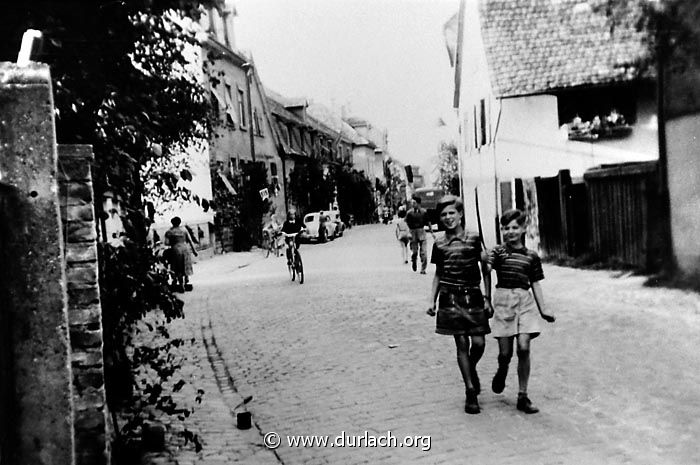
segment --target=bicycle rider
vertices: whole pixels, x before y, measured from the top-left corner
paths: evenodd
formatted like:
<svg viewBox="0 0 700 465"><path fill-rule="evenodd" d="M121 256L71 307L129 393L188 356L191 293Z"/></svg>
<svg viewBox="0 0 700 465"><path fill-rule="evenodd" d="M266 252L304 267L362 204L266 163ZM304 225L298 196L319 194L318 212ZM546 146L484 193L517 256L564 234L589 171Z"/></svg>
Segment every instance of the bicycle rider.
<svg viewBox="0 0 700 465"><path fill-rule="evenodd" d="M299 249L300 239L298 233L305 228L301 220L296 217L296 210L289 210L287 214L287 219L284 223L281 230L285 235L290 234L296 234L296 236L288 237L290 236L285 236L285 243L287 246L286 251L287 261L288 265L292 263L292 243L294 243L295 248Z"/></svg>
<svg viewBox="0 0 700 465"><path fill-rule="evenodd" d="M270 241L274 243L277 239L278 235L280 234L281 226L278 221L276 215L273 214L270 218L269 222L263 227L263 234L267 236Z"/></svg>

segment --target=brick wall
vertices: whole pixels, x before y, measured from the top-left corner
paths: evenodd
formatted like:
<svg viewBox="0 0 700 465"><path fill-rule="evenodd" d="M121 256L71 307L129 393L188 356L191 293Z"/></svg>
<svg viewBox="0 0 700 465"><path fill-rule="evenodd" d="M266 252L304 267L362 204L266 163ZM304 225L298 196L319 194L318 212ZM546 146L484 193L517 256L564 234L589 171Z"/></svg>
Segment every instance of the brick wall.
<svg viewBox="0 0 700 465"><path fill-rule="evenodd" d="M58 145L58 174L60 207L64 230L66 273L68 292L68 314L70 333L75 425L76 465L101 465L109 462L108 442L106 436L107 412L104 383L102 322L98 281L98 271L93 190L91 173L92 151L90 145Z"/></svg>

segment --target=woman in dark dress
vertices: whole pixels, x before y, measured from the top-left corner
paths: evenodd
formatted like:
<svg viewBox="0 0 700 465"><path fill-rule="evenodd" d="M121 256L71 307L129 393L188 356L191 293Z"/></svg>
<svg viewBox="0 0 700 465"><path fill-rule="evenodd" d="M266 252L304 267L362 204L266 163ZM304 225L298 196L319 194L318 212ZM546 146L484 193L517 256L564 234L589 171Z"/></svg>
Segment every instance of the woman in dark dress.
<svg viewBox="0 0 700 465"><path fill-rule="evenodd" d="M170 246L169 261L171 269L175 276L175 282L176 290L183 292L186 290L191 290L191 286L189 286L189 276L193 274L192 267L192 257L190 250L196 257L197 253L194 247L193 241L187 229L181 226L181 219L175 216L171 221L172 226L165 234L165 238L166 244Z"/></svg>

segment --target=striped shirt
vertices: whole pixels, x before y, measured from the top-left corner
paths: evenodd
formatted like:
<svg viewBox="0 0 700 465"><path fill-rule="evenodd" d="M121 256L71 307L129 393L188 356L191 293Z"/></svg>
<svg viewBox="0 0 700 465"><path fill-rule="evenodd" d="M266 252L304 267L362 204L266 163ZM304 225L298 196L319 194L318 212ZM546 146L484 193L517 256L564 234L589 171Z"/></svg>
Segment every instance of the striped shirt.
<svg viewBox="0 0 700 465"><path fill-rule="evenodd" d="M459 286L478 287L481 281L479 265L482 249L479 235L465 232L462 236L441 237L435 241L430 261L436 265L436 274L442 283Z"/></svg>
<svg viewBox="0 0 700 465"><path fill-rule="evenodd" d="M542 280L544 276L541 261L537 253L524 247L516 249L506 244L494 247L489 253L488 262L496 272L498 281L496 287L509 289L520 288L526 290L530 288L530 283Z"/></svg>

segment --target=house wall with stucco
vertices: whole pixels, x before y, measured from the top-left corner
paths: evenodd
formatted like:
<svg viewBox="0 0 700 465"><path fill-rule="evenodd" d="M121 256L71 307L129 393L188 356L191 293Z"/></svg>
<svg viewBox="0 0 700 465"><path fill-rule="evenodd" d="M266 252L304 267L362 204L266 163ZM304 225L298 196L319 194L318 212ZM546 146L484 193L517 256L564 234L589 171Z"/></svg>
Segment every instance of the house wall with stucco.
<svg viewBox="0 0 700 465"><path fill-rule="evenodd" d="M497 219L500 214L500 184L519 178L555 176L559 170L570 170L572 177L579 177L589 168L602 164L658 159L655 102L653 96L639 91L636 103L637 114L631 135L622 139L587 142L569 140L566 127L560 127L559 120L558 97L555 92L497 99L493 91L487 58L482 38L478 2L474 0L465 0L464 4L459 95L459 113L460 135L458 149L462 164L463 191L465 200L467 229L478 229L476 210L477 195L484 236L488 245L496 243L498 235Z"/></svg>
<svg viewBox="0 0 700 465"><path fill-rule="evenodd" d="M700 136L700 114L691 114L672 119L667 122L668 179L671 210L671 227L674 251L677 264L681 271L689 275L700 275L700 247L697 240L700 235L700 179L700 152L698 148L698 140Z"/></svg>

